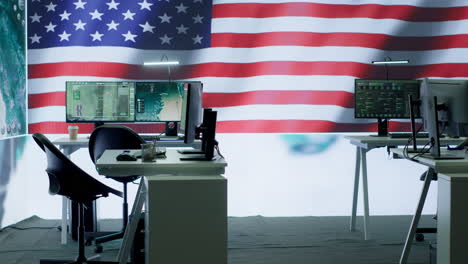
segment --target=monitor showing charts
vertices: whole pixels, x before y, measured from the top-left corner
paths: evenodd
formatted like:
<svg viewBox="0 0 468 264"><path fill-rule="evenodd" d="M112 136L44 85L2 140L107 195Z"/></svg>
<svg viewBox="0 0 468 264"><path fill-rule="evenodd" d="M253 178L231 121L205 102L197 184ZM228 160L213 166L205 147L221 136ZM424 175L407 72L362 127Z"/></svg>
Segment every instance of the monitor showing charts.
<svg viewBox="0 0 468 264"><path fill-rule="evenodd" d="M135 118L134 100L135 82L66 82L66 119L70 122L133 122Z"/></svg>
<svg viewBox="0 0 468 264"><path fill-rule="evenodd" d="M355 118L369 118L392 119L404 119L410 117L409 100L409 95L412 95L413 99L416 100L420 98L420 85L421 81L417 80L373 80L355 79ZM420 117L419 110L415 114L416 117Z"/></svg>
<svg viewBox="0 0 468 264"><path fill-rule="evenodd" d="M180 121L182 117L183 113L182 109L184 100L184 86L187 82L116 82L70 81L66 83L66 121L72 123L84 122L89 123L118 122L124 123L135 122L159 122Z"/></svg>

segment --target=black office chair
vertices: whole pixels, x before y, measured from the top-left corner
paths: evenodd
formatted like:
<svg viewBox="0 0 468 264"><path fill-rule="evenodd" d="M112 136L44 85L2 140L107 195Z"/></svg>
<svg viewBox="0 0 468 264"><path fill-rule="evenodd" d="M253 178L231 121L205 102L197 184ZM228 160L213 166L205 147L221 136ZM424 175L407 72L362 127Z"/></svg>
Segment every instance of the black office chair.
<svg viewBox="0 0 468 264"><path fill-rule="evenodd" d="M111 193L116 195L122 197L122 193L103 184L92 177L82 170L71 161L48 140L43 134L36 133L32 135L36 142L46 154L47 158L47 167L46 171L49 178L49 192L52 196L56 194L68 197L72 201L78 202L78 238L79 248L78 255L75 261L65 260L41 260L40 264L65 263L75 263L79 264L86 263L114 263L116 262L94 261L87 260L85 253L84 222L84 211L83 204L93 201L101 197L106 197Z"/></svg>
<svg viewBox="0 0 468 264"><path fill-rule="evenodd" d="M141 149L141 144L145 143L145 140L141 138L138 134L129 128L124 126L112 125L102 125L95 129L92 133L89 140L89 154L94 164L104 152L105 150L114 149ZM118 232L100 237L95 238L96 252L102 251L102 246L99 244L109 241L121 238L123 237L125 229L128 223L128 214L127 191L127 184L135 180L140 176L136 175L130 175L126 177L119 177L105 176L120 182L123 183L123 223L122 230Z"/></svg>

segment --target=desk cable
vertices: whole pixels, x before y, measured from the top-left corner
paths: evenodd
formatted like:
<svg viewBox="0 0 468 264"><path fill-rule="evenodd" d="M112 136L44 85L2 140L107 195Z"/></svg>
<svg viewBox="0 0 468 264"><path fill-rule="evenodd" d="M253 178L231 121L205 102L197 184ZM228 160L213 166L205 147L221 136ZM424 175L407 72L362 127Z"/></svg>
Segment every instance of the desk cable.
<svg viewBox="0 0 468 264"><path fill-rule="evenodd" d="M422 148L420 152L418 152L415 156L411 157L408 154L408 146L412 143L413 139L413 137L409 137L407 143L404 147L403 151L403 155L406 159L415 160L415 158L419 157L427 153L432 149L433 145L431 141L428 141ZM415 134L418 134L421 130L423 126L422 124L417 130ZM430 143L430 147L426 149L426 148Z"/></svg>
<svg viewBox="0 0 468 264"><path fill-rule="evenodd" d="M218 141L215 140L215 150L216 150L218 155L222 158L224 159L224 157L221 153L219 148L219 144Z"/></svg>

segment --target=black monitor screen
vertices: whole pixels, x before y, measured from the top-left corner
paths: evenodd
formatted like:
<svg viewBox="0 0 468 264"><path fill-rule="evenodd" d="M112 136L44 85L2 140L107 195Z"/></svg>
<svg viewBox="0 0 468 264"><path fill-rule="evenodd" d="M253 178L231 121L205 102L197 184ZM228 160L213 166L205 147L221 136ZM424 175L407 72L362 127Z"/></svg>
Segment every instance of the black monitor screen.
<svg viewBox="0 0 468 264"><path fill-rule="evenodd" d="M135 118L134 95L135 84L132 82L66 82L66 122L133 122Z"/></svg>
<svg viewBox="0 0 468 264"><path fill-rule="evenodd" d="M184 82L137 82L135 90L135 107L136 111L135 116L135 121L140 122L150 122L173 121L181 121L182 107L184 96Z"/></svg>
<svg viewBox="0 0 468 264"><path fill-rule="evenodd" d="M409 95L412 95L414 100L419 99L420 95L420 80L371 80L355 79L355 118L373 118L390 119L388 118L402 119L410 117L409 103ZM419 110L415 110L415 117L419 118L420 116Z"/></svg>

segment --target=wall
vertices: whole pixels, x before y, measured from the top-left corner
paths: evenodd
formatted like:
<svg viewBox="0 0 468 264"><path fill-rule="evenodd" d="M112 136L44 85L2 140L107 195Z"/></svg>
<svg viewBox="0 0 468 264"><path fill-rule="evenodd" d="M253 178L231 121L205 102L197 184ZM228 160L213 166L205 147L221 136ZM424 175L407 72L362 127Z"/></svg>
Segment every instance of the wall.
<svg viewBox="0 0 468 264"><path fill-rule="evenodd" d="M24 157L23 152L28 136L19 137L0 140L0 227L14 223L29 216L29 194L26 189L29 179L29 173L23 169L27 166L18 166L23 163L22 157Z"/></svg>
<svg viewBox="0 0 468 264"><path fill-rule="evenodd" d="M350 215L355 159L355 148L341 135L325 134L291 135L269 134L218 134L221 151L229 163L225 175L228 179L228 215L233 216L262 215L267 216L310 216ZM391 215L412 214L416 206L422 183L418 177L426 170L423 166L403 160L388 160L385 149L376 149L368 153L369 196L371 215ZM44 218L61 218L61 197L48 195L48 180L44 171L46 165L45 156L31 139L25 146L25 152L14 175L10 180L5 205L5 219L3 225L31 215L37 215ZM86 148L72 154L72 160L92 175L115 188L121 189L121 184L97 175ZM100 198L99 207L100 218L119 218L121 214L121 201L118 197ZM434 184L429 193L424 213L433 214L436 210L436 189ZM138 185L129 184L129 199L133 198ZM362 212L362 194L359 195L359 212ZM64 135L52 135L52 139Z"/></svg>

